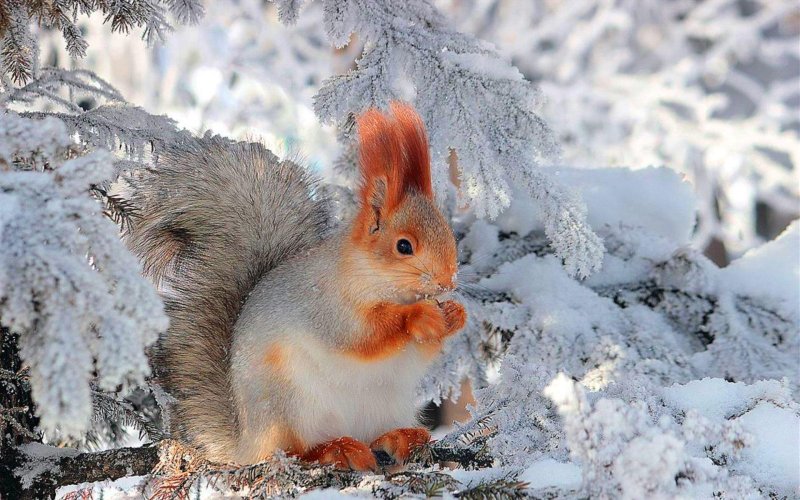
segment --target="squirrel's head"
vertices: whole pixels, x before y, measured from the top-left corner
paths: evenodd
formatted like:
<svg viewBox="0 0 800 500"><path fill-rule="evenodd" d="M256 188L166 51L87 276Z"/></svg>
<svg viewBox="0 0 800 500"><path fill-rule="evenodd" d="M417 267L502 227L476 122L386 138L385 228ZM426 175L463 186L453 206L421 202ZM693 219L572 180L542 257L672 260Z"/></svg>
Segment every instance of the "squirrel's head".
<svg viewBox="0 0 800 500"><path fill-rule="evenodd" d="M411 106L392 101L388 114L372 108L359 116L357 120L362 180L359 195L360 208L352 227L351 237L365 265L361 272L368 268L370 275L364 277L390 299L403 302L412 302L424 296L433 296L453 290L456 284L457 253L454 235L447 221L435 204L432 188L428 144L424 124Z"/></svg>

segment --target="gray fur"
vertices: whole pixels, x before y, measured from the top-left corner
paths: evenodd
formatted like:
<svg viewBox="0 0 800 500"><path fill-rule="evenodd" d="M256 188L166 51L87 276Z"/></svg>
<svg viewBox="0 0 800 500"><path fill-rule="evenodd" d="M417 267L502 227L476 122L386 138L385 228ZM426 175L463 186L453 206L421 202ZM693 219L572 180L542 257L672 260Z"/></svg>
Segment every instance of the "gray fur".
<svg viewBox="0 0 800 500"><path fill-rule="evenodd" d="M158 379L177 400L172 416L173 434L200 449L212 460L231 461L240 427L231 389L230 352L234 327L243 303L265 274L292 256L319 244L328 226L329 216L325 201L313 198L313 183L304 170L293 163L280 160L259 143L232 143L219 138L192 139L161 153L158 166L130 180L131 199L137 214L126 243L142 261L145 273L160 285L171 322L168 330L154 350L153 363Z"/></svg>

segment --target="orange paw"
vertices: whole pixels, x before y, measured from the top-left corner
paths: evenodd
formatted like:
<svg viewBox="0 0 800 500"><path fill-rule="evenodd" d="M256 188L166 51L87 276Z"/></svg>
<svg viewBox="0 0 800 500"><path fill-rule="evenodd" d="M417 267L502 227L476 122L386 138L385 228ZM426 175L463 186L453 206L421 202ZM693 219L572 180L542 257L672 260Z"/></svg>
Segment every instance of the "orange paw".
<svg viewBox="0 0 800 500"><path fill-rule="evenodd" d="M440 304L439 306L443 312L446 324L446 330L448 334L452 334L460 330L465 326L467 318L466 311L462 304L452 300L448 300Z"/></svg>
<svg viewBox="0 0 800 500"><path fill-rule="evenodd" d="M413 313L409 318L407 327L410 334L416 341L425 343L438 342L447 335L447 323L443 311L435 301L422 301L415 304Z"/></svg>
<svg viewBox="0 0 800 500"><path fill-rule="evenodd" d="M370 448L375 451L384 451L394 459L397 464L404 464L414 450L422 446L430 441L430 434L425 428L403 428L390 431L380 436L370 444Z"/></svg>
<svg viewBox="0 0 800 500"><path fill-rule="evenodd" d="M337 439L319 444L309 450L302 456L303 460L310 462L317 462L324 465L333 465L338 469L342 470L373 471L377 470L377 462L370 448L363 443L350 437L342 437Z"/></svg>

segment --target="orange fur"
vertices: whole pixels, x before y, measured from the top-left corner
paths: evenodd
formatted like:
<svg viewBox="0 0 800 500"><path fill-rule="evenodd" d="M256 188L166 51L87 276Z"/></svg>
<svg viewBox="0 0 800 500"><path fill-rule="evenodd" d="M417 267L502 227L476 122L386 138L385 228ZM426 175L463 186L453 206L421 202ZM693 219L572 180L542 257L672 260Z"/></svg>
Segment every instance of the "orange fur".
<svg viewBox="0 0 800 500"><path fill-rule="evenodd" d="M279 373L284 371L286 359L282 347L277 344L273 344L267 351L264 357L265 364L271 368L274 372Z"/></svg>
<svg viewBox="0 0 800 500"><path fill-rule="evenodd" d="M390 113L385 113L375 108L370 108L357 118L362 186L360 192L362 208L367 209L375 206L378 199L382 201L381 209L389 213L399 206L406 194L412 190L433 198L427 138L424 125L421 119L411 106L393 101L390 105Z"/></svg>
<svg viewBox="0 0 800 500"><path fill-rule="evenodd" d="M460 330L465 326L467 318L467 314L463 305L455 301L445 301L441 306L445 319L446 325L446 330L448 334L453 334Z"/></svg>
<svg viewBox="0 0 800 500"><path fill-rule="evenodd" d="M465 324L466 313L462 305L453 301L447 301L441 304L431 301L421 301L410 304L400 304L385 302L378 303L363 313L368 331L360 342L351 347L349 353L364 360L377 360L395 354L410 342L422 343L423 351L432 354L438 353L441 347L441 341L461 329Z"/></svg>
<svg viewBox="0 0 800 500"><path fill-rule="evenodd" d="M317 462L324 465L334 465L336 468L344 470L373 471L377 469L377 463L372 450L363 443L350 437L342 437L337 439L320 444L312 448L303 454L301 458L308 462Z"/></svg>
<svg viewBox="0 0 800 500"><path fill-rule="evenodd" d="M430 441L430 434L425 428L403 428L390 431L382 435L376 439L370 444L370 448L375 451L384 451L391 456L397 464L404 464L408 459L413 451L424 445Z"/></svg>
<svg viewBox="0 0 800 500"><path fill-rule="evenodd" d="M283 450L290 455L298 455L304 452L307 446L303 440L299 437L295 431L285 424L276 424L271 426L269 430L262 439L260 446L261 450L271 450L260 458L265 459L272 455L273 450Z"/></svg>
<svg viewBox="0 0 800 500"><path fill-rule="evenodd" d="M399 136L403 151L403 170L402 183L406 191L414 189L418 192L431 198L433 197L428 141L425 126L421 118L410 105L394 101L390 105L390 109L394 117L396 132Z"/></svg>

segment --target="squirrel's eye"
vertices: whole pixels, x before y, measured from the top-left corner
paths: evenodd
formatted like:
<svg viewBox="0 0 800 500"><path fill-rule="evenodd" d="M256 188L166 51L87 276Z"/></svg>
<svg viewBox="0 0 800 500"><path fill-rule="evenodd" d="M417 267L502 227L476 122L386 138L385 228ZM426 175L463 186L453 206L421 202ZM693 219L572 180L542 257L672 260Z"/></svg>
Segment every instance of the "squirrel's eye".
<svg viewBox="0 0 800 500"><path fill-rule="evenodd" d="M406 239L401 239L397 241L396 249L399 253L405 255L413 255L413 248L411 243Z"/></svg>

